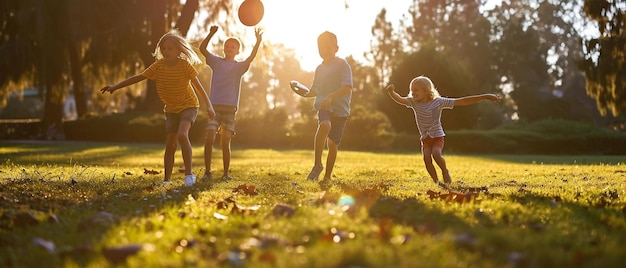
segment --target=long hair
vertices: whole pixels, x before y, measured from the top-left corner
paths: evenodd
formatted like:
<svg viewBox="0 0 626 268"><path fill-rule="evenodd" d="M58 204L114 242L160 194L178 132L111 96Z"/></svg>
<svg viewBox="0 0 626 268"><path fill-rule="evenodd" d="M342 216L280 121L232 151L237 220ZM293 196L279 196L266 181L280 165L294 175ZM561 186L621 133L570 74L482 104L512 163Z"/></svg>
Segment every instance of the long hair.
<svg viewBox="0 0 626 268"><path fill-rule="evenodd" d="M202 64L202 61L194 50L189 42L182 36L178 30L174 29L168 32L162 36L158 42L154 52L152 55L158 60L163 58L161 51L161 45L164 41L169 40L174 41L175 45L180 49L181 53L180 58L187 61L192 65Z"/></svg>
<svg viewBox="0 0 626 268"><path fill-rule="evenodd" d="M430 100L440 96L440 95L434 84L428 77L424 76L420 76L413 78L410 84L410 89L421 90L427 92Z"/></svg>

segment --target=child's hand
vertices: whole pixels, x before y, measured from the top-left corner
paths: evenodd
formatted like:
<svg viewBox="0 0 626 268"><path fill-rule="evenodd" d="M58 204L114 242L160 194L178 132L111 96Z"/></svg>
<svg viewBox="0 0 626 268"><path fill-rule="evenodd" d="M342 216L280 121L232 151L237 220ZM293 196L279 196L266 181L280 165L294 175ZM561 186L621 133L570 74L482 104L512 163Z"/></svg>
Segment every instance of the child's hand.
<svg viewBox="0 0 626 268"><path fill-rule="evenodd" d="M207 110L207 114L209 118L210 119L214 119L216 114L212 106L210 106Z"/></svg>
<svg viewBox="0 0 626 268"><path fill-rule="evenodd" d="M388 85L386 89L387 89L388 92L392 92L395 91L395 86L393 84L389 84L391 85Z"/></svg>
<svg viewBox="0 0 626 268"><path fill-rule="evenodd" d="M259 42L263 39L262 38L263 31L261 27L257 27L256 29L255 27L255 34L257 42Z"/></svg>
<svg viewBox="0 0 626 268"><path fill-rule="evenodd" d="M108 86L105 86L100 90L102 94L103 94L108 91L108 92L113 93L113 91L115 91L114 89L112 90L110 85L106 85Z"/></svg>
<svg viewBox="0 0 626 268"><path fill-rule="evenodd" d="M500 95L492 94L486 94L485 97L487 99L494 102L498 102L501 101L502 97L501 99Z"/></svg>
<svg viewBox="0 0 626 268"><path fill-rule="evenodd" d="M218 29L218 26L211 26L209 31L209 35L210 33L211 35L216 33Z"/></svg>

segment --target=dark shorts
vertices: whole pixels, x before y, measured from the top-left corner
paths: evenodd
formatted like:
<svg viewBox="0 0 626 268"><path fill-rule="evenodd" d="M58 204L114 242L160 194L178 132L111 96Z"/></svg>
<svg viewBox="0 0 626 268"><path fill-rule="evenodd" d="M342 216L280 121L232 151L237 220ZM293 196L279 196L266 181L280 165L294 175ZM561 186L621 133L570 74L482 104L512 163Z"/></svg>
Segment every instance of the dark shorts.
<svg viewBox="0 0 626 268"><path fill-rule="evenodd" d="M444 138L443 136L441 137L435 137L437 138L428 137L422 140L421 141L421 147L423 148L427 148L431 149L434 147L438 147L443 148L444 146Z"/></svg>
<svg viewBox="0 0 626 268"><path fill-rule="evenodd" d="M177 133L181 121L186 121L194 123L198 113L198 108L188 108L178 113L165 113L166 120L165 124L166 132L167 134L172 133Z"/></svg>
<svg viewBox="0 0 626 268"><path fill-rule="evenodd" d="M214 118L208 120L207 130L213 130L218 131L221 127L235 134L236 111L236 107L228 106L223 106L215 105L214 108L216 114Z"/></svg>
<svg viewBox="0 0 626 268"><path fill-rule="evenodd" d="M344 131L347 121L348 117L340 117L336 116L332 113L326 110L318 110L318 124L324 121L331 121L331 128L327 138L329 138L338 145L340 144Z"/></svg>

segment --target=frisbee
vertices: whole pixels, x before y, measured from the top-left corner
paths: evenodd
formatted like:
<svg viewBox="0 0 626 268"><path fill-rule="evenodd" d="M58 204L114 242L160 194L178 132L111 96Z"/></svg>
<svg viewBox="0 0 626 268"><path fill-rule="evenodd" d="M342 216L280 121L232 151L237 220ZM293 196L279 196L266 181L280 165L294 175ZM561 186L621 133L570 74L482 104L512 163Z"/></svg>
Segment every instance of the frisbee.
<svg viewBox="0 0 626 268"><path fill-rule="evenodd" d="M310 89L305 86L299 82L295 80L293 80L290 82L290 86L292 90L293 91L297 94L301 96L305 97L310 93Z"/></svg>
<svg viewBox="0 0 626 268"><path fill-rule="evenodd" d="M245 0L240 6L238 10L238 17L241 22L242 23L247 26L254 26L258 24L262 20L264 13L264 7L263 3L259 0Z"/></svg>

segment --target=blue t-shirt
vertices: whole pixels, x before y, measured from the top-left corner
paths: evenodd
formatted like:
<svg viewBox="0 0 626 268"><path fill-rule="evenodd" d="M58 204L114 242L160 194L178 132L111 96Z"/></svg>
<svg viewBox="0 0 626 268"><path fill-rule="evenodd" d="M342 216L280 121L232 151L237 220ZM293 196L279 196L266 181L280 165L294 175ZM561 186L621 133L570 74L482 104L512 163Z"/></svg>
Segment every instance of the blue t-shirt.
<svg viewBox="0 0 626 268"><path fill-rule="evenodd" d="M316 69L311 89L317 93L314 103L315 110L319 110L319 105L325 97L345 86L353 87L352 74L351 68L345 59L336 57L321 64ZM335 116L346 117L350 115L350 106L352 91L350 93L343 96L332 101L330 106L330 110Z"/></svg>
<svg viewBox="0 0 626 268"><path fill-rule="evenodd" d="M207 65L213 70L211 84L210 99L213 105L221 105L232 106L237 108L239 104L239 100L242 76L248 70L250 65L245 62L228 61L223 58L210 54L207 58Z"/></svg>

